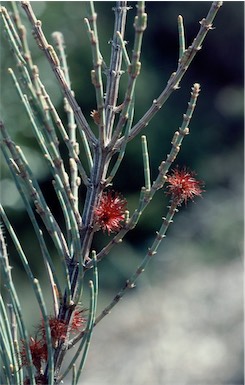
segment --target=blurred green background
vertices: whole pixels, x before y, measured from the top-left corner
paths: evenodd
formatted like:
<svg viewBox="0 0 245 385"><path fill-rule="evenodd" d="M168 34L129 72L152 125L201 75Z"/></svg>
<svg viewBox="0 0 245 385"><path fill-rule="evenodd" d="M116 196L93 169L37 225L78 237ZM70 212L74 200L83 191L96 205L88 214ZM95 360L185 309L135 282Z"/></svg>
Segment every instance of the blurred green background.
<svg viewBox="0 0 245 385"><path fill-rule="evenodd" d="M198 53L180 84L180 89L173 94L142 134L147 135L150 157L152 181L156 178L159 165L171 148L170 142L174 131L182 124L182 116L186 110L192 85L196 82L201 83L201 92L190 126L190 135L185 138L181 151L175 164L184 165L196 171L199 178L205 182L205 192L202 199L197 199L195 204L190 203L179 212L160 251L134 292L136 298L140 291L166 282L182 272L187 278L196 264L201 277L203 269L217 273L213 281L219 283L221 271L229 266L237 267L230 269L233 279L238 283L242 268L243 240L243 172L244 60L244 2L225 1L214 22L215 29L209 32L203 44L202 50ZM157 2L145 2L148 15L148 26L144 35L141 61L142 69L136 88L135 122L142 117L153 101L161 92L173 71L177 68L178 48L177 18L179 14L183 15L188 46L199 30L199 21L206 16L211 2ZM91 125L90 111L96 108L94 90L90 82L91 52L83 21L86 14L86 2L32 2L33 9L41 20L48 41L52 42L51 33L60 30L64 35L72 85L77 100ZM47 166L37 146L23 106L20 102L7 72L7 67L14 67L14 62L6 42L1 33L1 116L14 139L23 149L59 222L63 222L60 209L56 202ZM166 212L167 199L160 190L144 214L137 228L128 235L122 245L101 263L100 283L103 290L100 307L108 301L137 265L151 243L155 232L161 226L161 218ZM6 167L1 157L1 200L29 258L35 274L42 280L43 267L37 245L26 213ZM140 137L129 143L122 166L114 183L114 189L122 192L127 199L130 211L136 207L140 189L144 182ZM28 39L34 60L39 68L41 78L50 94L61 116L65 120L62 96L44 56L36 46L28 22L23 14L23 20L28 30ZM113 2L95 2L98 19L101 51L108 65L114 18L112 8ZM126 36L128 51L131 55L134 34L133 23L136 2L128 2L132 8L128 13ZM188 385L201 379L205 385L217 382L228 383L211 373L210 368L208 377L186 375ZM23 283L24 275L13 248L9 241L9 253L15 265L14 274L17 281ZM242 384L242 365L239 364L229 383ZM108 241L108 237L98 235L95 245L97 251ZM215 297L218 288L214 285L209 295ZM125 88L126 74L121 78L122 92ZM242 330L239 323L237 338L242 339ZM224 279L224 291L219 294L228 297L225 292L228 288ZM24 307L29 315L31 307L23 301ZM238 284L238 296L241 300L242 287ZM1 2L5 6L10 9L10 2ZM178 377L167 378L174 383ZM243 308L240 299L237 306ZM81 190L81 201L85 195ZM238 363L242 354L239 350ZM228 314L230 302L226 305ZM224 327L230 329L227 322Z"/></svg>

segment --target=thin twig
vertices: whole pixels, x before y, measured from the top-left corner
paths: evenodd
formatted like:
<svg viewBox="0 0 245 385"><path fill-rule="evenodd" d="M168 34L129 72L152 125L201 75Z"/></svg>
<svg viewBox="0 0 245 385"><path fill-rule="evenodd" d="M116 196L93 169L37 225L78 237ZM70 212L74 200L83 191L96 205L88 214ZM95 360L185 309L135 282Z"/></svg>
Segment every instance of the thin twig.
<svg viewBox="0 0 245 385"><path fill-rule="evenodd" d="M119 86L120 78L122 73L121 69L122 55L122 50L120 44L118 44L119 39L118 36L118 32L119 32L123 40L124 36L125 28L127 11L128 9L126 1L116 1L116 7L113 9L115 13L115 17L114 32L112 41L110 65L107 72L107 78L106 97L105 101L106 113L106 132L108 143L111 139L115 116L115 108L117 103L118 97Z"/></svg>
<svg viewBox="0 0 245 385"><path fill-rule="evenodd" d="M74 113L71 108L66 98L64 98L64 110L66 111L68 119L69 142L73 149L73 153L75 154L76 162L78 158L78 144L76 141L76 123L74 117ZM68 87L71 88L71 84L65 51L65 47L63 34L59 32L54 32L52 35L58 50L59 54L59 58L64 75L67 81ZM83 144L85 152L88 162L90 171L93 163L91 153L87 139L83 131L81 131ZM72 90L73 96L75 91ZM76 179L75 174L73 179ZM75 183L74 186L75 189Z"/></svg>
<svg viewBox="0 0 245 385"><path fill-rule="evenodd" d="M93 287L94 291L93 310L93 314L91 308L90 309L89 318L87 322L87 326L86 329L81 333L84 337L81 342L77 350L68 366L63 374L58 378L57 383L57 384L61 382L69 372L81 353L84 347L84 346L87 342L87 338L86 334L88 333L95 321L96 311L97 306L98 288L98 278L97 259L95 251L92 252L93 267L94 265L93 274ZM77 335L75 338L69 341L67 345L67 349L69 349L73 346L75 345L74 341L78 342ZM84 365L85 360L81 360L82 361ZM91 318L93 315L93 319ZM91 307L91 302L90 305ZM85 355L84 358L85 359Z"/></svg>
<svg viewBox="0 0 245 385"><path fill-rule="evenodd" d="M158 175L156 179L153 183L149 191L142 187L138 206L131 217L125 225L104 248L97 254L97 258L98 262L106 256L116 244L120 243L126 234L136 226L143 212L156 193L156 191L163 187L166 180L166 175L171 165L174 161L180 149L180 147L185 136L189 134L189 130L188 126L189 124L195 108L197 99L200 91L200 85L197 83L195 83L192 89L190 101L186 112L183 116L183 121L181 126L179 130L175 132L172 141L172 147L170 152L167 156L166 160L161 162ZM86 264L86 268L91 268L92 264L92 261L90 261Z"/></svg>
<svg viewBox="0 0 245 385"><path fill-rule="evenodd" d="M81 128L84 132L90 144L93 146L97 143L97 139L96 139L87 122L81 110L68 85L63 72L60 66L60 63L56 54L53 47L48 43L42 30L41 23L36 17L32 9L30 2L25 0L26 1L21 1L21 4L26 13L31 24L33 28L34 35L35 35L38 46L43 50L48 60L61 88L71 107L73 111L76 118L77 123Z"/></svg>
<svg viewBox="0 0 245 385"><path fill-rule="evenodd" d="M172 93L175 90L179 88L180 79L181 80L185 74L197 52L201 49L201 45L209 30L212 30L212 24L215 17L219 9L222 5L222 1L213 2L211 7L206 18L202 19L200 23L201 25L200 29L198 33L191 46L189 46L182 56L181 60L180 60L176 71L171 76L165 88L157 99L154 100L152 105L148 111L144 115L136 124L132 129L129 136L126 138L127 142L131 141L142 129L148 125L150 121L163 105ZM119 149L125 139L121 137L117 142L115 147Z"/></svg>
<svg viewBox="0 0 245 385"><path fill-rule="evenodd" d="M131 103L133 103L133 97L135 89L137 77L138 77L140 73L141 65L140 59L142 42L143 34L146 28L147 24L147 15L145 12L145 1L138 1L137 6L137 14L135 18L134 24L135 32L134 44L131 62L128 67L128 85L125 94L123 104L123 108L117 125L113 133L112 139L110 143L110 148L113 148L116 142L120 136L123 127L127 119ZM123 38L121 34L120 42Z"/></svg>
<svg viewBox="0 0 245 385"><path fill-rule="evenodd" d="M144 167L145 185L146 191L150 191L151 185L150 171L149 160L149 155L147 145L147 140L145 135L141 137L142 148L143 160Z"/></svg>
<svg viewBox="0 0 245 385"><path fill-rule="evenodd" d="M87 32L89 36L91 44L93 61L93 69L91 72L91 76L92 82L95 88L96 97L97 105L97 109L99 116L99 129L100 143L102 147L105 147L106 140L105 123L105 114L104 95L102 77L102 56L100 52L99 43L99 39L97 29L97 14L94 9L93 1L87 2L88 18L84 18L86 29L87 27Z"/></svg>
<svg viewBox="0 0 245 385"><path fill-rule="evenodd" d="M140 264L136 270L126 282L124 286L117 294L113 299L111 303L107 306L95 320L95 326L108 314L109 314L113 307L118 303L128 290L135 287L135 283L139 276L144 272L145 268L154 255L156 255L158 249L162 241L165 237L166 232L174 216L175 212L177 212L177 202L173 202L170 207L166 218L163 218L163 222L161 227L157 233L156 237L152 245L149 249L145 257Z"/></svg>
<svg viewBox="0 0 245 385"><path fill-rule="evenodd" d="M179 59L180 61L184 53L186 48L185 47L185 36L184 31L183 18L180 14L178 17L178 25L179 43Z"/></svg>
<svg viewBox="0 0 245 385"><path fill-rule="evenodd" d="M28 362L32 363L32 358L30 349L29 344L29 339L27 334L27 330L23 318L23 313L19 301L14 284L12 279L11 270L8 259L7 255L0 253L0 260L1 270L4 278L5 284L9 294L11 303L13 306L16 317L19 332L25 348L26 356ZM30 381L30 385L36 385L34 374L34 369L32 365L27 365L27 369Z"/></svg>
<svg viewBox="0 0 245 385"><path fill-rule="evenodd" d="M49 322L48 314L47 311L42 292L38 279L34 278L33 282L34 286L34 291L38 300L39 308L40 308L44 324L45 330L45 334L47 342L48 360L48 362L45 373L47 375L48 379L48 385L53 385L54 381L54 368L53 351L51 333Z"/></svg>

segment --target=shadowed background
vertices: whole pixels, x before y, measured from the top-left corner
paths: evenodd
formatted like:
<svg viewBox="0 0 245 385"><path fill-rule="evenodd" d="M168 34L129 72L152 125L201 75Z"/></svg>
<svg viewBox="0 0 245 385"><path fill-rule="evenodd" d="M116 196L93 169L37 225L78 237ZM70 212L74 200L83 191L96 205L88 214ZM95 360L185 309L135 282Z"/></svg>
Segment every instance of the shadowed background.
<svg viewBox="0 0 245 385"><path fill-rule="evenodd" d="M203 198L182 208L169 231L155 259L138 282L135 290L130 293L96 329L82 383L88 385L126 384L200 384L206 385L243 384L242 302L243 200L243 2L225 2L214 22L215 29L209 32L203 45L180 84L181 88L172 95L142 134L147 135L150 157L152 181L157 175L159 164L169 151L172 135L182 122L182 114L186 111L192 85L196 82L201 83L201 91L190 127L190 135L186 137L176 163L194 169L205 184ZM135 122L143 115L165 86L170 74L177 68L178 52L177 16L183 15L188 46L199 30L199 22L208 12L210 2L146 2L148 17L148 27L144 35L141 61L142 69L136 88ZM58 30L64 34L73 90L85 116L91 124L90 111L96 108L94 90L90 82L91 52L83 22L86 12L85 2L32 2L37 17L41 19L47 39L52 43L51 33ZM101 310L121 287L144 255L161 223L161 218L166 212L167 199L160 190L144 214L137 228L128 235L122 245L113 251L100 265L100 283L101 289L99 309ZM52 210L62 224L63 220L53 192L48 169L33 137L30 123L7 74L7 67L15 67L6 42L1 36L2 47L1 53L1 113L6 125L14 139L23 149L38 179ZM28 218L4 163L1 158L1 199L21 241L36 276L44 283L42 260ZM114 189L123 193L132 212L137 204L140 189L144 182L140 137L129 143L121 169L114 181ZM45 57L37 47L31 34L29 25L26 21L34 61L39 67L41 77L63 120L62 97ZM105 60L109 65L110 41L112 36L114 16L111 2L95 2L101 50ZM130 55L133 45L133 23L136 2L131 2L126 32L127 48ZM35 305L23 295L22 303L31 331L40 316L33 311ZM14 276L24 292L23 283L25 277L15 251L9 241L9 254L15 263ZM106 235L98 235L94 246L98 251L108 240ZM124 74L119 102L121 102L127 78ZM81 201L85 195L82 188ZM10 3L1 3L9 8Z"/></svg>

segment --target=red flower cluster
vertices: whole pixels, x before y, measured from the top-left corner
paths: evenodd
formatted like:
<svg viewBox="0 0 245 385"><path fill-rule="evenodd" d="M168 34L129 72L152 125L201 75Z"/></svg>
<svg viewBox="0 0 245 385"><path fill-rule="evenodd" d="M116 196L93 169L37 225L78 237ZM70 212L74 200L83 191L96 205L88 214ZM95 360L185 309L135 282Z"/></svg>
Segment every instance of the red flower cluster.
<svg viewBox="0 0 245 385"><path fill-rule="evenodd" d="M53 347L56 347L58 341L61 341L65 339L67 331L67 323L64 321L60 320L55 317L50 317L49 319L49 323L52 341ZM44 321L42 319L42 321L39 327L39 330L42 336L43 340L46 340L46 333Z"/></svg>
<svg viewBox="0 0 245 385"><path fill-rule="evenodd" d="M84 326L86 322L86 318L82 315L84 311L85 310L80 310L79 312L78 310L74 312L72 321L71 326L71 330L70 328L71 333L75 333L80 331Z"/></svg>
<svg viewBox="0 0 245 385"><path fill-rule="evenodd" d="M192 200L196 196L200 196L203 191L201 187L203 183L195 179L194 174L196 173L187 171L186 168L180 169L177 168L173 170L172 175L168 176L167 182L170 184L167 186L168 190L167 194L171 194L173 201L179 205L184 201L186 204L188 199Z"/></svg>
<svg viewBox="0 0 245 385"><path fill-rule="evenodd" d="M27 366L33 364L38 374L37 376L39 383L43 379L41 371L42 365L47 361L48 355L47 345L46 338L46 332L43 320L38 327L37 335L40 335L40 338L36 337L35 338L31 337L30 339L29 346L32 358L32 362L30 363L27 357L26 350L23 340L22 343L22 348L20 351L20 355L22 366ZM53 316L49 316L49 323L52 341L53 347L57 347L58 342L65 339L68 331L75 333L81 331L86 321L83 315L83 310L75 310L73 316L70 327L66 321L60 320ZM26 384L28 384L28 377L26 380Z"/></svg>
<svg viewBox="0 0 245 385"><path fill-rule="evenodd" d="M65 339L68 331L72 333L75 333L81 330L86 321L82 314L83 310L79 311L75 311L73 317L72 321L69 327L69 329L66 321L60 320L53 316L50 316L49 321L49 323L51 335L53 346L56 347L57 343L58 342ZM39 327L39 332L41 333L43 340L46 340L46 332L44 323L43 320L41 324Z"/></svg>
<svg viewBox="0 0 245 385"><path fill-rule="evenodd" d="M127 203L126 199L119 194L113 191L109 191L107 192L103 192L102 197L101 195L100 201L94 212L95 216L95 224L98 228L103 230L105 232L106 230L109 236L111 232L112 233L117 232L121 229L125 216L125 212Z"/></svg>
<svg viewBox="0 0 245 385"><path fill-rule="evenodd" d="M47 347L46 342L44 343L42 339L37 339L37 336L36 338L30 337L29 347L30 349L32 359L32 363L35 367L38 373L40 373L41 369L42 362L48 361L47 360ZM24 342L22 340L22 349L20 352L21 359L22 363L22 366L28 366L31 364L28 361L26 353L26 349L24 345Z"/></svg>

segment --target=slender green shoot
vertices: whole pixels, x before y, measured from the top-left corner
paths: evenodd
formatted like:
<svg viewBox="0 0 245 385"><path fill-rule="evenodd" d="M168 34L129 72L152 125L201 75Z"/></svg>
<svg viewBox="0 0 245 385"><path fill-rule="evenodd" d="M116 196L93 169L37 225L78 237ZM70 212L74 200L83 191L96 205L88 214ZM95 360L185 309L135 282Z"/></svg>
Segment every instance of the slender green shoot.
<svg viewBox="0 0 245 385"><path fill-rule="evenodd" d="M184 53L186 48L185 47L185 36L184 29L183 18L180 14L178 17L178 25L179 43L179 60L181 59Z"/></svg>
<svg viewBox="0 0 245 385"><path fill-rule="evenodd" d="M170 207L167 216L163 220L162 225L160 229L157 233L156 237L152 245L149 249L145 257L140 264L136 270L126 282L124 286L117 294L113 299L110 304L106 307L96 319L94 324L96 325L108 314L109 314L112 309L121 299L128 290L135 287L135 283L139 276L144 272L145 268L154 255L156 254L160 244L165 237L165 235L170 223L172 222L174 215L177 211L177 203L173 202Z"/></svg>
<svg viewBox="0 0 245 385"><path fill-rule="evenodd" d="M94 325L95 304L95 290L93 281L89 281L90 293L90 310L88 322L87 327L85 332L86 340L84 349L80 363L80 364L77 371L77 378L78 380L82 372L87 356L91 338Z"/></svg>
<svg viewBox="0 0 245 385"><path fill-rule="evenodd" d="M99 116L99 128L100 142L102 147L104 147L106 143L105 122L105 116L104 95L102 77L102 56L100 52L99 43L99 39L97 29L97 15L94 9L93 0L86 3L87 4L88 20L86 17L84 20L87 33L90 39L93 61L93 70L91 73L92 82L95 88L96 97L97 105L97 109Z"/></svg>
<svg viewBox="0 0 245 385"><path fill-rule="evenodd" d="M127 69L130 65L130 61L128 53L127 53L125 41L124 41L120 32L118 31L117 30L117 34L119 41L120 44L122 49L123 58L125 62Z"/></svg>
<svg viewBox="0 0 245 385"><path fill-rule="evenodd" d="M53 351L51 334L48 315L41 288L38 279L34 278L33 283L35 292L41 312L44 324L45 330L45 334L47 342L48 358L48 385L53 385L54 381L54 368Z"/></svg>
<svg viewBox="0 0 245 385"><path fill-rule="evenodd" d="M147 141L146 136L143 136L141 137L142 147L143 161L144 169L145 185L146 191L150 191L151 187L150 169L149 162L149 155L147 145Z"/></svg>

